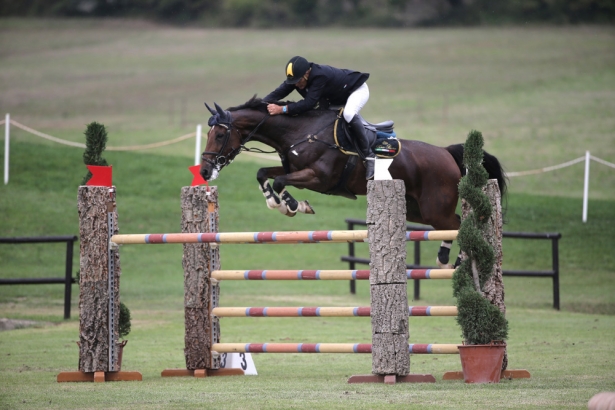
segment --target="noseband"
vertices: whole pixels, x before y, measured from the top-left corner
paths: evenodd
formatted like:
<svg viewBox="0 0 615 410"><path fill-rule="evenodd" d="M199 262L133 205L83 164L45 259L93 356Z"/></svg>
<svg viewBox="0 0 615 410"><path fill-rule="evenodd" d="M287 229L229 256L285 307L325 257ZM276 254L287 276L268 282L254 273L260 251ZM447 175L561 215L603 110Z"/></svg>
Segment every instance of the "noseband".
<svg viewBox="0 0 615 410"><path fill-rule="evenodd" d="M240 144L238 148L233 148L228 154L224 155L223 153L226 147L229 142L232 129L233 130L231 113L226 110L226 118L228 118L228 122L218 122L212 125L219 125L227 129L222 146L218 152L206 151L202 153L201 160L206 162L219 169L233 162L234 158L242 151L250 151L250 149L245 146L255 134L260 127L270 115L267 113L249 134L245 140L240 140ZM207 159L205 155L215 155L214 160ZM235 128L241 139L241 134L235 126Z"/></svg>

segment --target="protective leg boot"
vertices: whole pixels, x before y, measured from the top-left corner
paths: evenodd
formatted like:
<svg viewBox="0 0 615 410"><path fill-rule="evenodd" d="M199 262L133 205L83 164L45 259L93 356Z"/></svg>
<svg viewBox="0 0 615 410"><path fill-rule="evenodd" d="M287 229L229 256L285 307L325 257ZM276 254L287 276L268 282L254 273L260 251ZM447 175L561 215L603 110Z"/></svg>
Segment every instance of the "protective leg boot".
<svg viewBox="0 0 615 410"><path fill-rule="evenodd" d="M371 150L367 136L363 125L361 119L358 115L355 115L349 123L350 129L356 142L357 147L360 152L359 153L363 160L366 168L366 181L374 178L375 154Z"/></svg>

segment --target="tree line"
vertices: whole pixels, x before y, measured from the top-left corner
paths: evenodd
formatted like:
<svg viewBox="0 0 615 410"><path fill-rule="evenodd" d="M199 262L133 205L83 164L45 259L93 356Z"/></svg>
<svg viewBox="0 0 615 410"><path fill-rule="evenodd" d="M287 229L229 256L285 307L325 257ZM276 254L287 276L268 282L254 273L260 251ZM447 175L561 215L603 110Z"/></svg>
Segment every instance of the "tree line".
<svg viewBox="0 0 615 410"><path fill-rule="evenodd" d="M519 24L613 24L615 20L615 1L611 0L0 0L0 17L20 16L25 17L108 17L141 18L175 24L185 24L215 27L250 27L263 28L286 27L391 27Z"/></svg>

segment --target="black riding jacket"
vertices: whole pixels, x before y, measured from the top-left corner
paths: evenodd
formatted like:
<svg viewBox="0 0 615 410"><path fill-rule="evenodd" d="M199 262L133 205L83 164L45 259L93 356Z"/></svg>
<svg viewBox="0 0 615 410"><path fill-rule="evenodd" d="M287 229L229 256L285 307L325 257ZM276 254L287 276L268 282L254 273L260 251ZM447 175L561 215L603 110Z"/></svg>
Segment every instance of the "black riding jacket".
<svg viewBox="0 0 615 410"><path fill-rule="evenodd" d="M311 70L305 89L298 89L294 85L283 83L275 90L266 96L263 100L269 102L276 102L284 98L295 90L305 98L298 102L288 104L288 114L295 115L317 107L317 103L321 106L338 105L345 105L350 94L367 81L369 74L346 69L340 69L325 65L321 65L314 63L310 63Z"/></svg>

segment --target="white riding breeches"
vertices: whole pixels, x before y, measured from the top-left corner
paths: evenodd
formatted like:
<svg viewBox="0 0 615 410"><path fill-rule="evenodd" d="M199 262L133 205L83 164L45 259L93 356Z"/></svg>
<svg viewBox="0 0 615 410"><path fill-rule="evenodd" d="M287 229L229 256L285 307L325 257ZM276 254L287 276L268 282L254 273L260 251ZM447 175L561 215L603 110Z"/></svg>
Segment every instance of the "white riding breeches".
<svg viewBox="0 0 615 410"><path fill-rule="evenodd" d="M349 123L356 114L358 114L367 102L369 98L369 89L366 83L362 85L350 95L346 103L344 108L343 115L344 119Z"/></svg>

